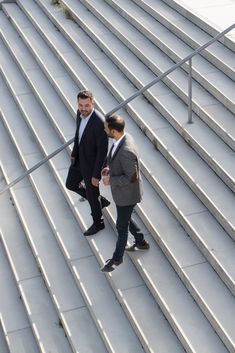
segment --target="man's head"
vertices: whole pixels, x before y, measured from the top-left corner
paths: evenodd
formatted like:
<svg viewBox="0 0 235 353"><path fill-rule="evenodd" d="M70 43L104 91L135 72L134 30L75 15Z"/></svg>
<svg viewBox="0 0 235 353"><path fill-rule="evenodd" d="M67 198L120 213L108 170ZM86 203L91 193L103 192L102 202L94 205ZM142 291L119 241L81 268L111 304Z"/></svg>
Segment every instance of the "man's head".
<svg viewBox="0 0 235 353"><path fill-rule="evenodd" d="M94 100L92 92L91 92L87 90L83 90L78 93L77 97L79 113L85 117L89 116L92 111L94 107Z"/></svg>
<svg viewBox="0 0 235 353"><path fill-rule="evenodd" d="M125 122L123 118L121 116L117 115L114 115L106 117L105 124L104 122L105 131L109 137L113 138L117 140L118 139L124 134Z"/></svg>

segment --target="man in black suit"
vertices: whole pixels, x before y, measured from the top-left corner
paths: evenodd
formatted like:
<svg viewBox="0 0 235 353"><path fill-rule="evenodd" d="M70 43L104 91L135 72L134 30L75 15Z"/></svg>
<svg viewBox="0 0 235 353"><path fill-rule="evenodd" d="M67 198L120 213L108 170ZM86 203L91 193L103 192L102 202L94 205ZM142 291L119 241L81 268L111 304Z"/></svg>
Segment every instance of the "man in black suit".
<svg viewBox="0 0 235 353"><path fill-rule="evenodd" d="M114 143L108 155L107 162L107 166L102 171L103 184L111 186L111 192L116 205L117 213L116 229L118 233L118 237L115 250L111 259L108 260L101 270L104 272L109 272L114 270L115 266L120 265L123 261L124 250L131 251L135 251L135 249L148 250L149 246L137 224L133 221L132 214L133 210L137 203L141 202L142 194L142 184L139 166L139 160L135 144L131 135L124 132L125 122L121 116L113 115L114 116L107 117L105 123L105 130L108 136L114 139ZM128 235L128 229L133 234L135 241L133 245L129 247L126 247Z"/></svg>
<svg viewBox="0 0 235 353"><path fill-rule="evenodd" d="M94 109L94 99L92 94L90 91L82 90L77 97L78 103L77 122L77 126L75 135L74 144L71 156L71 166L70 166L66 182L66 187L87 199L90 205L93 224L84 233L85 236L93 235L105 227L102 215L102 208L107 206L111 203L99 194L99 184L101 176L101 170L107 155L108 145L108 139L104 129L104 117L101 113ZM81 183L83 180L85 184L85 188Z"/></svg>

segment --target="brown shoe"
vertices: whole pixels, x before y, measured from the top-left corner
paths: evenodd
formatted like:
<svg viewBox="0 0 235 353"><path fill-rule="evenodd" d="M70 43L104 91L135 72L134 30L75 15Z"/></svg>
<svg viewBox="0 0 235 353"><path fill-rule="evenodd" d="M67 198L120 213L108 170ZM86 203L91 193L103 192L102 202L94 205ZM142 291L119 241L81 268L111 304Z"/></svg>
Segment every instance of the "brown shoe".
<svg viewBox="0 0 235 353"><path fill-rule="evenodd" d="M115 259L110 259L108 260L107 260L105 264L101 269L102 272L112 272L115 268L115 267L120 265L123 261L122 259L121 259L117 261L113 260Z"/></svg>
<svg viewBox="0 0 235 353"><path fill-rule="evenodd" d="M135 243L131 246L128 246L124 249L127 251L132 252L136 250L137 249L144 250L148 250L150 248L149 244L145 239L142 244Z"/></svg>

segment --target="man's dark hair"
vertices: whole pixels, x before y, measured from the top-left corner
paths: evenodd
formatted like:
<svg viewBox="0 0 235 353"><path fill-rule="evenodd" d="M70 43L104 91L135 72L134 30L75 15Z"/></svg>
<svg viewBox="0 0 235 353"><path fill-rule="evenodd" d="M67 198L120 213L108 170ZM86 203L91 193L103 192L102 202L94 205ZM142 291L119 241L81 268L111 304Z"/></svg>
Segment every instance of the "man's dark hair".
<svg viewBox="0 0 235 353"><path fill-rule="evenodd" d="M123 118L121 116L117 115L112 115L107 117L106 116L106 121L109 129L113 129L119 132L122 132L124 130L125 126L125 122Z"/></svg>
<svg viewBox="0 0 235 353"><path fill-rule="evenodd" d="M83 90L79 92L77 96L77 99L82 98L80 99L85 99L90 98L90 100L93 100L94 99L93 96L92 92L88 90Z"/></svg>

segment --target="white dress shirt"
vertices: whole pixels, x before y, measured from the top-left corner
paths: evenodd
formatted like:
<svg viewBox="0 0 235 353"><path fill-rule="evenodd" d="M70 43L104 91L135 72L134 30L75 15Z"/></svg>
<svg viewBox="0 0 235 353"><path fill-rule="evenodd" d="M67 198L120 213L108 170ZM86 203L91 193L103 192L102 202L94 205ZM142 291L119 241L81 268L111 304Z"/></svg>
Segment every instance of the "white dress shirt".
<svg viewBox="0 0 235 353"><path fill-rule="evenodd" d="M83 133L85 129L92 114L94 110L94 108L91 113L86 117L82 116L81 114L80 116L81 120L79 128L79 143L80 143Z"/></svg>

